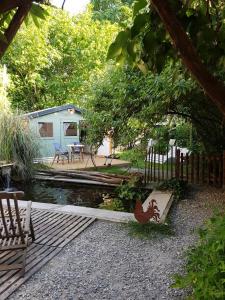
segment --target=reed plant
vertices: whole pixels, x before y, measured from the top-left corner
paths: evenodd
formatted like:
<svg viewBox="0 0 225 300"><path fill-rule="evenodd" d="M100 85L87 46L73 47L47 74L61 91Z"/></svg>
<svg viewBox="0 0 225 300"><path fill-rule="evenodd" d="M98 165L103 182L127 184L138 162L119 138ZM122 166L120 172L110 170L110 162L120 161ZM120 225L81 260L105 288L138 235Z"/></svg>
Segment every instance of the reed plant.
<svg viewBox="0 0 225 300"><path fill-rule="evenodd" d="M14 114L9 112L4 112L0 114L0 160L14 163L15 168L17 173L23 180L27 180L31 178L34 170L33 163L34 159L38 156L39 149L36 137L29 128L28 123L24 117L18 114Z"/></svg>

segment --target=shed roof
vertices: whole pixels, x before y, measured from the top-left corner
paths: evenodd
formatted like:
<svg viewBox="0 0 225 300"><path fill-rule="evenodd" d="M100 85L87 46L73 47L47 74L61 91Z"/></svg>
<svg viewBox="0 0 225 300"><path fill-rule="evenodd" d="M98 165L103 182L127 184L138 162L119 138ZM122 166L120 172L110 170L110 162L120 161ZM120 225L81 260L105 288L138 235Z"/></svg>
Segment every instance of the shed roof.
<svg viewBox="0 0 225 300"><path fill-rule="evenodd" d="M66 110L70 109L74 109L76 113L77 113L81 114L82 112L83 111L74 105L72 104L65 104L67 105L58 106L45 109L33 112L27 113L23 116L25 116L31 119L41 117L50 114Z"/></svg>

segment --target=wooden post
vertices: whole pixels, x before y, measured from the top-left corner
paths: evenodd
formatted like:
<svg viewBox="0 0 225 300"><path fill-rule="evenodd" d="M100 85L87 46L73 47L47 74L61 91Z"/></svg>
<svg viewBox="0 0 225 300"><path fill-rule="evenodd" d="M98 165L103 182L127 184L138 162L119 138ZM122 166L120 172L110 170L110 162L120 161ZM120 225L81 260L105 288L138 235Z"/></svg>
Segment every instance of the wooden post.
<svg viewBox="0 0 225 300"><path fill-rule="evenodd" d="M219 167L218 174L219 172L218 176L218 180L219 182L218 184L220 188L223 187L223 154L220 154L219 156L218 169Z"/></svg>
<svg viewBox="0 0 225 300"><path fill-rule="evenodd" d="M153 156L154 148L155 147L151 146L151 153L150 168L150 181L153 181Z"/></svg>
<svg viewBox="0 0 225 300"><path fill-rule="evenodd" d="M181 154L181 180L183 180L184 170L184 156L182 152Z"/></svg>
<svg viewBox="0 0 225 300"><path fill-rule="evenodd" d="M221 165L223 165L222 169L223 177L223 188L225 188L225 149L223 152L223 164Z"/></svg>
<svg viewBox="0 0 225 300"><path fill-rule="evenodd" d="M169 171L168 166L169 166L168 155L169 148L167 145L167 152L166 156L167 154L166 165L166 178L168 181L168 176L169 172L167 171ZM171 159L171 164L172 162L172 157Z"/></svg>
<svg viewBox="0 0 225 300"><path fill-rule="evenodd" d="M194 154L191 154L191 182L193 185L194 181L194 163L195 159L194 158Z"/></svg>
<svg viewBox="0 0 225 300"><path fill-rule="evenodd" d="M150 157L151 151L151 147L149 147L148 152L148 156L147 169L148 169L147 172L147 183L150 183L150 170L151 162Z"/></svg>
<svg viewBox="0 0 225 300"><path fill-rule="evenodd" d="M202 167L201 171L201 175L202 179L201 177L201 183L204 184L205 182L205 154L202 154L201 157L201 169Z"/></svg>
<svg viewBox="0 0 225 300"><path fill-rule="evenodd" d="M180 179L180 150L178 149L176 149L176 160L175 175L176 179Z"/></svg>
<svg viewBox="0 0 225 300"><path fill-rule="evenodd" d="M199 179L200 165L199 154L197 154L196 157L196 182L199 183Z"/></svg>
<svg viewBox="0 0 225 300"><path fill-rule="evenodd" d="M148 168L147 170L148 162L148 149L146 150L145 161L145 166L144 181L145 186L146 185L148 181L147 178L147 172Z"/></svg>
<svg viewBox="0 0 225 300"><path fill-rule="evenodd" d="M188 184L189 180L189 168L188 170L189 166L189 156L187 152L186 155L186 180Z"/></svg>
<svg viewBox="0 0 225 300"><path fill-rule="evenodd" d="M170 168L170 179L174 177L173 170L174 159L173 156L174 147L172 145L170 149L171 153L171 157ZM176 155L176 149L175 151L175 157Z"/></svg>
<svg viewBox="0 0 225 300"><path fill-rule="evenodd" d="M209 158L211 158L208 154L207 158L208 164L207 163L208 171L207 169L208 175L207 182L208 186L210 184L211 176L210 170L211 164L211 159Z"/></svg>
<svg viewBox="0 0 225 300"><path fill-rule="evenodd" d="M154 156L153 160L154 158L153 169L154 173L153 174L153 180L155 183L156 179L156 153L157 149L158 148L154 147L154 154L153 158Z"/></svg>
<svg viewBox="0 0 225 300"><path fill-rule="evenodd" d="M218 158L216 154L213 158L213 185L216 186L217 186L218 182L216 181L218 181L217 166L217 162Z"/></svg>

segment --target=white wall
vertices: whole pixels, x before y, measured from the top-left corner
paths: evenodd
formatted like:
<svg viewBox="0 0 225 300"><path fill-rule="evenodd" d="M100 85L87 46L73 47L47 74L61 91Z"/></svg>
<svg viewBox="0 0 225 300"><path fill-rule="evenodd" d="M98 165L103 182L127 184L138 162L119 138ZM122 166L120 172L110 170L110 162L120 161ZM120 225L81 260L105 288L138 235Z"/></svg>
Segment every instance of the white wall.
<svg viewBox="0 0 225 300"><path fill-rule="evenodd" d="M99 147L97 155L102 156L110 156L108 155L112 154L111 139L107 137L105 139L104 137L103 144Z"/></svg>

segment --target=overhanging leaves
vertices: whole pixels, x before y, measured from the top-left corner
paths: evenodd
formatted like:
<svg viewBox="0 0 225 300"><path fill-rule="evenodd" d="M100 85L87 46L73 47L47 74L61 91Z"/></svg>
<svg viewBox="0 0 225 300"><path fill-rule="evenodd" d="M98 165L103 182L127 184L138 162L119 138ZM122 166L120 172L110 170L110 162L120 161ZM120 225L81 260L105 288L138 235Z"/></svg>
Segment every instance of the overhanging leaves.
<svg viewBox="0 0 225 300"><path fill-rule="evenodd" d="M115 40L110 46L108 50L107 59L113 59L119 57L122 53L123 49L126 47L128 39L129 39L130 35L130 31L128 30L124 31L120 31Z"/></svg>
<svg viewBox="0 0 225 300"><path fill-rule="evenodd" d="M133 17L135 17L140 11L140 10L144 9L147 5L148 4L146 0L138 0L134 2L133 11Z"/></svg>
<svg viewBox="0 0 225 300"><path fill-rule="evenodd" d="M35 16L43 20L45 20L48 15L49 17L49 14L46 9L45 9L41 6L34 3L33 2L30 12L30 14Z"/></svg>
<svg viewBox="0 0 225 300"><path fill-rule="evenodd" d="M149 17L148 13L142 13L144 14L140 14L136 16L134 20L133 25L131 28L131 38L133 38L135 37L142 32L142 31L148 23L149 21Z"/></svg>

